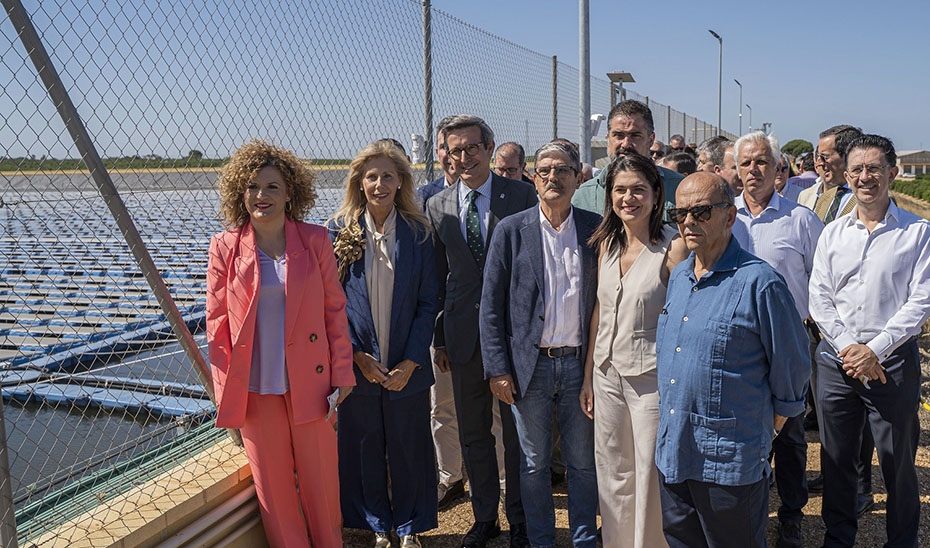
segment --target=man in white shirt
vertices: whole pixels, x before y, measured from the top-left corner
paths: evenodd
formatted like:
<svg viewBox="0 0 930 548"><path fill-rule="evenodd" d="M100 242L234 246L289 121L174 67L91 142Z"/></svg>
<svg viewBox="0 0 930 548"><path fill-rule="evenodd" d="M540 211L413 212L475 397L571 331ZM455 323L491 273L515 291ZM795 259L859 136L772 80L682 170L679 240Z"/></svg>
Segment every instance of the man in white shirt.
<svg viewBox="0 0 930 548"><path fill-rule="evenodd" d="M810 283L810 312L824 336L815 359L819 377L816 394L824 452L823 469L824 476L823 517L826 527L824 547L853 546L856 534L856 461L849 456L858 452L863 421L867 421L878 451L880 467L888 493L886 526L888 546L916 546L920 511L914 462L919 432L917 413L920 385L920 365L916 336L930 314L930 223L894 205L887 190L897 173L895 148L887 138L866 134L852 141L848 147L846 176L858 202L851 213L826 226L817 247Z"/></svg>
<svg viewBox="0 0 930 548"><path fill-rule="evenodd" d="M774 136L758 131L743 136L736 141L735 148L739 177L743 181L744 191L734 200L737 214L732 233L742 248L764 260L783 276L792 295L798 312L798 323L808 318L808 285L818 239L824 225L810 210L780 196L776 191L776 171L780 154L777 141ZM788 419L773 442L775 461L775 477L781 502L778 512L779 522L778 548L800 547L802 512L808 498L805 472L807 447L802 414Z"/></svg>

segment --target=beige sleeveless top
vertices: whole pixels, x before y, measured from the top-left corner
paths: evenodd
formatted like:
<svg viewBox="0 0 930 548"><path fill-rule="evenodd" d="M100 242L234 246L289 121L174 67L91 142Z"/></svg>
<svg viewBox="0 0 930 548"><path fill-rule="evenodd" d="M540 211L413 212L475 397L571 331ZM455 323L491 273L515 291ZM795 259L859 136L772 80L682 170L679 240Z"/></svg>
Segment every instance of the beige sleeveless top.
<svg viewBox="0 0 930 548"><path fill-rule="evenodd" d="M599 305L599 321L594 351L594 364L606 373L608 367L613 366L621 376L636 376L654 370L656 366L656 331L659 314L664 306L667 287L662 281L661 270L664 266L669 245L677 231L669 226L664 226L660 243L647 245L621 279L619 248L604 255L600 269L597 293Z"/></svg>

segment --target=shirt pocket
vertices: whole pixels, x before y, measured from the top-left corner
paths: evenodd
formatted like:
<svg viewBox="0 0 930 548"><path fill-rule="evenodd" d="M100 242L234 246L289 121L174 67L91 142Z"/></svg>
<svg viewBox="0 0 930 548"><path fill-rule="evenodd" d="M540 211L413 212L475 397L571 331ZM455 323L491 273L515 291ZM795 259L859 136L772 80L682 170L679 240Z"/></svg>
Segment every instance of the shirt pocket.
<svg viewBox="0 0 930 548"><path fill-rule="evenodd" d="M736 454L737 444L735 438L736 418L712 418L691 412L690 419L695 443L705 458L714 461L731 461Z"/></svg>

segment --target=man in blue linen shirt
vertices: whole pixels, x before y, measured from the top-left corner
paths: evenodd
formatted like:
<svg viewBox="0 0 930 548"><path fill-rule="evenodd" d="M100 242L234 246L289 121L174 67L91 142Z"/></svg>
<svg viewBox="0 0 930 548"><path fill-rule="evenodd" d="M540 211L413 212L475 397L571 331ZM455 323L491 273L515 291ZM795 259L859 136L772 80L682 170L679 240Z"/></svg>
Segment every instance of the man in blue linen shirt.
<svg viewBox="0 0 930 548"><path fill-rule="evenodd" d="M788 418L803 413L805 388L809 377L808 339L798 318L794 301L783 278L770 265L742 250L730 233L736 217L732 190L725 180L714 174L696 173L684 179L676 192L677 207L668 211L693 254L675 268L669 280L667 301L658 323L657 344L660 405L656 463L659 470L664 533L671 548L699 546L766 547L765 532L768 508L768 454L774 436Z"/></svg>
<svg viewBox="0 0 930 548"><path fill-rule="evenodd" d="M776 191L776 171L780 154L777 139L760 131L747 134L737 140L735 147L739 175L744 184L744 192L734 200L738 216L731 232L742 248L764 260L783 276L795 302L798 323L808 319L808 288L817 242L824 225L812 211L778 195ZM777 438L772 442L775 461L775 477L781 502L778 512L780 526L776 548L800 548L802 544L801 533L802 511L808 500L806 474L807 446L802 415L788 419Z"/></svg>

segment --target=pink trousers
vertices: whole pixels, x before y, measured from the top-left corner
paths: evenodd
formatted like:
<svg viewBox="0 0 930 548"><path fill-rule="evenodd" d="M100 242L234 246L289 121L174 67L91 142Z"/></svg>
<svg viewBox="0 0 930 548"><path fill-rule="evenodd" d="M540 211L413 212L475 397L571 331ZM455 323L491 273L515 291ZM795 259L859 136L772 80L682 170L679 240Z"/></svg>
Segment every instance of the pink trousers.
<svg viewBox="0 0 930 548"><path fill-rule="evenodd" d="M309 548L311 544L315 548L342 548L342 540L336 435L332 425L323 419L294 425L290 392L283 395L265 395L249 392L245 421L241 431L247 457L250 464L260 506L262 520L268 543L274 548Z"/></svg>

